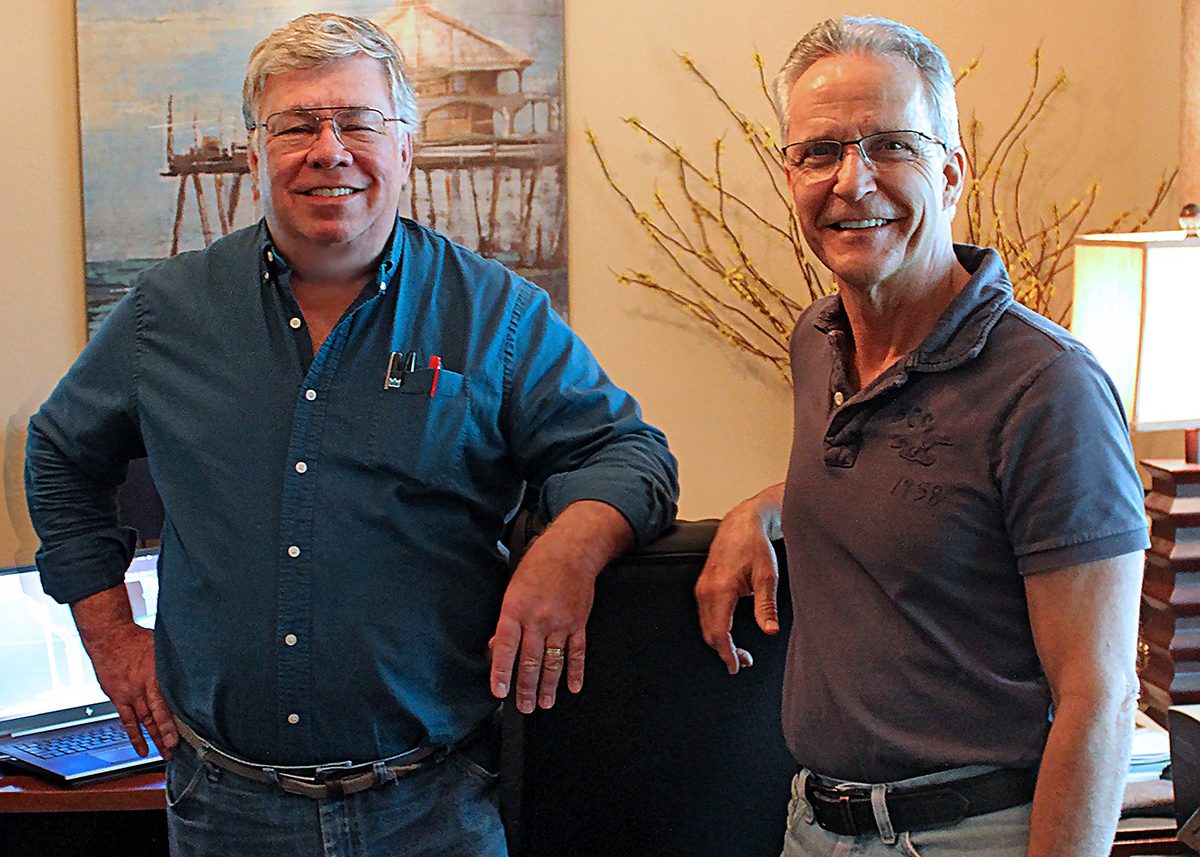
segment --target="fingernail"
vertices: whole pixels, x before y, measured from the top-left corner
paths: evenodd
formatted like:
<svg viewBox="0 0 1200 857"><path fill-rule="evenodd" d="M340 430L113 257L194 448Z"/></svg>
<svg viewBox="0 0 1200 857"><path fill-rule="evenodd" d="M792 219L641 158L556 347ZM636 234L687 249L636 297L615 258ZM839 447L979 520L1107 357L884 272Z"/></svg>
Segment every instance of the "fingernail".
<svg viewBox="0 0 1200 857"><path fill-rule="evenodd" d="M540 703L542 708L550 708L553 703L553 699L548 695L544 695L541 699Z"/></svg>
<svg viewBox="0 0 1200 857"><path fill-rule="evenodd" d="M502 697L506 696L508 692L508 687L507 683L503 682L499 682L495 685L497 696Z"/></svg>
<svg viewBox="0 0 1200 857"><path fill-rule="evenodd" d="M777 633L779 630L779 626L777 622L769 619L766 623L766 631L769 633Z"/></svg>

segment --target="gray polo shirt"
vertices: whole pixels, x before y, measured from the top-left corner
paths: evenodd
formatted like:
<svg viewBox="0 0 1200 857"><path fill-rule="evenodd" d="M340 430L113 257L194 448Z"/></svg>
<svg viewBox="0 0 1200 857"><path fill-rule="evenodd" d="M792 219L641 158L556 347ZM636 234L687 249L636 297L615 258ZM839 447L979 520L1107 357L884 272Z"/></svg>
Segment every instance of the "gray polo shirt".
<svg viewBox="0 0 1200 857"><path fill-rule="evenodd" d="M782 516L795 614L784 691L784 733L798 762L824 775L863 782L887 782L974 763L1021 767L1039 763L1049 726L1050 692L1033 643L1022 576L1133 552L1148 546L1142 488L1132 459L1126 419L1111 381L1084 347L1058 326L1015 302L1001 258L993 251L956 244L959 261L974 275L918 349L853 396L846 367L852 337L839 296L820 299L800 317L790 343L795 393L795 427Z"/></svg>

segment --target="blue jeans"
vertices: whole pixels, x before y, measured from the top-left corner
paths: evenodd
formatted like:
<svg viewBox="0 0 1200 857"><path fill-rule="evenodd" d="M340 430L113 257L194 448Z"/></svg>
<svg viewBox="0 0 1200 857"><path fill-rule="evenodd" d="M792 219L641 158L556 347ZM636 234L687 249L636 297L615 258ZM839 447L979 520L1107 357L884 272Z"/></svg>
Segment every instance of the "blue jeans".
<svg viewBox="0 0 1200 857"><path fill-rule="evenodd" d="M497 778L458 752L431 767L378 788L337 799L318 800L285 793L270 784L253 782L199 760L193 748L181 742L166 770L169 838L171 857L409 857L507 857L506 841L497 806Z"/></svg>
<svg viewBox="0 0 1200 857"><path fill-rule="evenodd" d="M898 857L1024 857L1027 850L1032 803L971 817L951 826L913 832L898 832L891 830L885 804L880 799L887 787L924 785L956 779L988 771L988 767L974 766L872 787L877 797L875 801L877 831L866 835L842 836L826 831L816 824L811 807L804 794L804 785L809 773L806 769L794 777L782 857Z"/></svg>

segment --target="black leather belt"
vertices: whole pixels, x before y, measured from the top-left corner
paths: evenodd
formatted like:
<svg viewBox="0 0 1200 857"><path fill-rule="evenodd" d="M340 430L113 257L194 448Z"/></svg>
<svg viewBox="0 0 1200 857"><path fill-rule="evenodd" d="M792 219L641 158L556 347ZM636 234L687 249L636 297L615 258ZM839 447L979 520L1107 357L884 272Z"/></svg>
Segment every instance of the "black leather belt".
<svg viewBox="0 0 1200 857"><path fill-rule="evenodd" d="M915 831L955 824L966 818L1021 805L1032 800L1037 776L1037 769L1001 769L954 781L901 790L889 790L884 798L894 832ZM878 832L869 787L838 788L822 784L812 775L806 781L805 792L819 827L839 835L854 836Z"/></svg>
<svg viewBox="0 0 1200 857"><path fill-rule="evenodd" d="M313 767L267 766L245 761L215 748L176 717L175 722L182 739L196 750L201 760L252 781L273 784L285 792L318 800L346 796L384 785L438 763L454 752L456 748L478 738L478 729L457 745L442 745L417 748L402 754L362 765L337 764Z"/></svg>

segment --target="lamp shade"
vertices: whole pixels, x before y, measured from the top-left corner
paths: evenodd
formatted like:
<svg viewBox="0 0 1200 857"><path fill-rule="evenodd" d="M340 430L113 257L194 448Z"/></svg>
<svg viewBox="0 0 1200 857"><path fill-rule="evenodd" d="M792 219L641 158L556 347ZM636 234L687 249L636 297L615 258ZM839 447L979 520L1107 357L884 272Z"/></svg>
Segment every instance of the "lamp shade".
<svg viewBox="0 0 1200 857"><path fill-rule="evenodd" d="M1116 384L1133 429L1143 431L1200 428L1200 379L1197 372L1197 354L1200 343L1200 238L1185 238L1182 232L1084 235L1075 242L1072 333L1093 352Z"/></svg>

